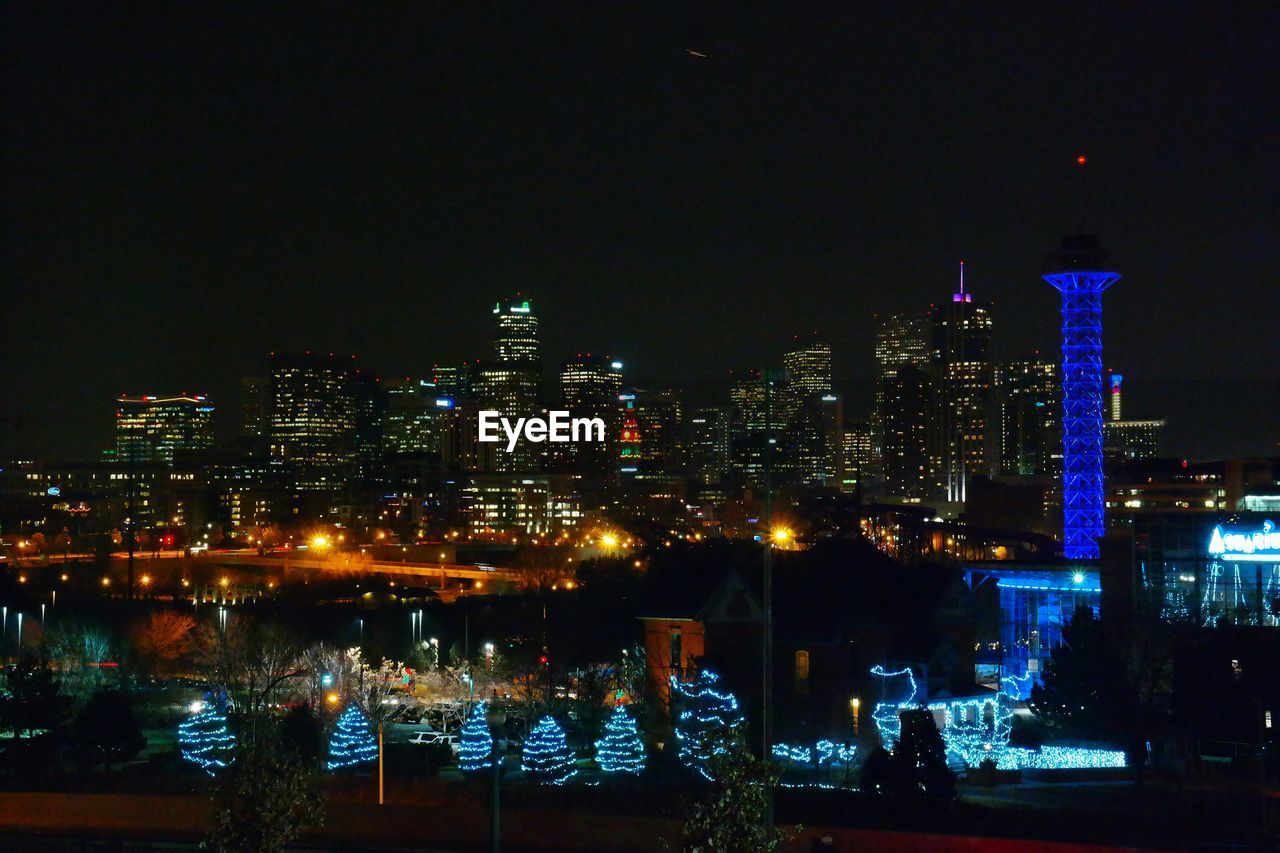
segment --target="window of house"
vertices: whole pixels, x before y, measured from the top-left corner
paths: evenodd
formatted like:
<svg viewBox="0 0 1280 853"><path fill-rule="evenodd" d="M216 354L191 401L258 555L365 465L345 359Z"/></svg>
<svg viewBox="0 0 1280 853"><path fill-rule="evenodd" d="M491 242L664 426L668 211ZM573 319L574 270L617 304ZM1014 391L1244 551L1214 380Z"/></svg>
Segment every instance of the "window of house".
<svg viewBox="0 0 1280 853"><path fill-rule="evenodd" d="M810 665L810 658L808 650L797 650L794 656L795 678L795 691L798 693L805 693L809 692Z"/></svg>

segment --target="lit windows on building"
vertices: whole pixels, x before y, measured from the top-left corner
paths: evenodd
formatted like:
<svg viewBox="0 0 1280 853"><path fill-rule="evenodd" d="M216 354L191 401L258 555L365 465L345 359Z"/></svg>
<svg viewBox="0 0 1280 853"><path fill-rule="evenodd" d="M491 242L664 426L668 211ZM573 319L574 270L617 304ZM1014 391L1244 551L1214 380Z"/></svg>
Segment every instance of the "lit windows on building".
<svg viewBox="0 0 1280 853"><path fill-rule="evenodd" d="M204 395L187 395L163 397L145 395L137 397L123 396L117 398L116 425L116 460L123 464L173 464L175 456L183 453L208 450L213 446L212 423L213 403Z"/></svg>
<svg viewBox="0 0 1280 853"><path fill-rule="evenodd" d="M538 322L529 300L518 295L512 299L500 300L495 303L493 311L495 319L494 360L501 363L519 362L524 363L538 362L539 357Z"/></svg>
<svg viewBox="0 0 1280 853"><path fill-rule="evenodd" d="M273 462L294 468L298 488L304 490L329 490L341 488L355 472L357 457L357 392L353 369L349 361L335 357L307 353L300 355L272 355L271 458Z"/></svg>

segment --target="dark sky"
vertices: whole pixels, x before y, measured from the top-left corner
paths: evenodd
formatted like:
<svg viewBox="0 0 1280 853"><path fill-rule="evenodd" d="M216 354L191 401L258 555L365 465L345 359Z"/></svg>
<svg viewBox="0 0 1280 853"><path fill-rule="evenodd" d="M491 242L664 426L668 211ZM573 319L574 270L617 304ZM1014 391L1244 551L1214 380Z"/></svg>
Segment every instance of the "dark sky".
<svg viewBox="0 0 1280 853"><path fill-rule="evenodd" d="M1106 362L1130 377L1141 415L1168 415L1173 451L1199 456L1273 449L1280 432L1277 265L1280 260L1280 7L1264 3L1118 3L800 4L765 12L682 4L505 4L485 10L471 4L176 3L161 7L33 2L5 6L5 298L2 451L83 458L109 441L114 394L204 390L233 410L238 376L264 372L269 350L341 350L383 375L426 372L431 364L487 355L491 302L518 289L535 298L549 365L579 349L619 353L632 376L681 382L720 377L727 368L775 359L791 333L816 328L832 336L841 381L871 377L872 313L919 308L949 297L962 257L971 291L995 301L1000 355L1057 350L1056 293L1037 276L1062 233L1084 227L1101 235L1125 278L1106 295Z"/></svg>

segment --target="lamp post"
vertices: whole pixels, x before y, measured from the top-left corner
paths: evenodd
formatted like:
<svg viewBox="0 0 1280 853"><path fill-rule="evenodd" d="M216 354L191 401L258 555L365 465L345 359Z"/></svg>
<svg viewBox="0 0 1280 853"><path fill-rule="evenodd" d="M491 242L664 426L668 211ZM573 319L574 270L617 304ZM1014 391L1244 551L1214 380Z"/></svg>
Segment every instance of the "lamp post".
<svg viewBox="0 0 1280 853"><path fill-rule="evenodd" d="M500 850L500 780L505 729L504 729L507 716L506 711L491 704L486 708L486 722L489 728L493 745L493 753L492 764L493 768L491 810L491 852L496 853Z"/></svg>

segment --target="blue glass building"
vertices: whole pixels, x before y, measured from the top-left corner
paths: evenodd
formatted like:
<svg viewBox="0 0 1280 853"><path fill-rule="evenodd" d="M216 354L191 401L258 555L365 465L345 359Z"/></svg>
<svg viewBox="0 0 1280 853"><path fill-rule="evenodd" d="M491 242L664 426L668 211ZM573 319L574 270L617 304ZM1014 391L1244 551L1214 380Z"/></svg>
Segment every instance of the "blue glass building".
<svg viewBox="0 0 1280 853"><path fill-rule="evenodd" d="M1102 361L1102 292L1121 277L1118 273L1106 271L1108 257L1095 236L1066 236L1045 277L1062 295L1063 468L1064 554L1067 559L1098 559L1099 541L1104 529L1103 431L1104 383Z"/></svg>
<svg viewBox="0 0 1280 853"><path fill-rule="evenodd" d="M992 675L1000 684L1011 677L1017 681L1017 688L1009 695L1025 700L1033 684L1039 682L1046 664L1063 641L1063 630L1079 607L1088 607L1100 616L1101 586L1099 572L1065 565L1040 565L1032 567L1009 562L992 561L984 564L975 563L965 566L966 581L972 590L995 588L999 617L998 642L979 649L975 659L979 682L989 681Z"/></svg>

